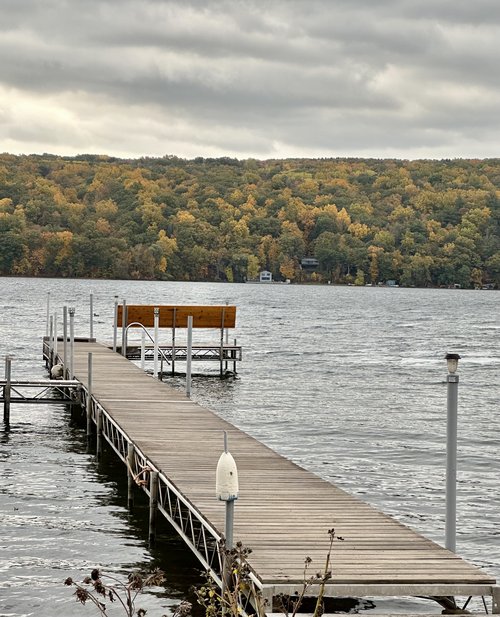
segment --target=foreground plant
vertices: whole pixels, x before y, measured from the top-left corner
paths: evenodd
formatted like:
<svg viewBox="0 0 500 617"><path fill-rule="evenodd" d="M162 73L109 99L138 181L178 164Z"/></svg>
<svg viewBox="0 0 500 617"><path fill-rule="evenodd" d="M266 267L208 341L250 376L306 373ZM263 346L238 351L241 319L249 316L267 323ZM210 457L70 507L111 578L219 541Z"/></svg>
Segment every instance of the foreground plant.
<svg viewBox="0 0 500 617"><path fill-rule="evenodd" d="M329 547L327 553L324 567L322 572L317 572L313 575L309 575L312 559L307 556L304 562L303 582L300 592L293 596L283 594L279 594L276 598L277 602L277 609L288 617L295 617L305 598L311 586L319 584L319 590L314 609L313 617L321 617L324 612L324 596L326 583L332 578L332 572L330 568L331 557L334 541L344 541L342 536L337 536L334 528L328 530L329 540Z"/></svg>
<svg viewBox="0 0 500 617"><path fill-rule="evenodd" d="M147 610L135 607L137 597L144 589L160 585L166 580L164 574L161 570L157 569L146 575L136 572L129 574L126 582L121 581L115 577L101 573L98 569L94 569L89 576L84 578L83 583L77 583L70 577L63 581L65 585L77 587L74 593L77 601L84 605L88 602L92 603L104 617L108 615L105 601L112 603L117 603L122 606L124 613L127 617L145 617ZM188 602L181 602L174 612L172 617L187 617L190 613L192 605Z"/></svg>
<svg viewBox="0 0 500 617"><path fill-rule="evenodd" d="M223 575L224 581L223 590L219 588L212 578L209 572L206 573L206 583L200 588L194 590L198 602L205 610L206 617L218 617L222 616L237 617L242 614L242 607L248 617L265 617L265 604L260 591L255 585L251 576L251 570L246 558L252 553L251 549L238 542L234 549L228 549L222 544L220 549L225 565Z"/></svg>

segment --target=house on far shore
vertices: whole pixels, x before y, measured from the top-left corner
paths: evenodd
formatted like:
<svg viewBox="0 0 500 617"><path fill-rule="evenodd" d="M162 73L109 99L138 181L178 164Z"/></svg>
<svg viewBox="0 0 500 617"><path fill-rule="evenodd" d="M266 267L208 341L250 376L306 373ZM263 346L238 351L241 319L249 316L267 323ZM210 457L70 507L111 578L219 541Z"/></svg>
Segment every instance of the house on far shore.
<svg viewBox="0 0 500 617"><path fill-rule="evenodd" d="M259 282L263 283L266 282L272 282L272 274L270 271L264 270L265 271L261 271L259 277Z"/></svg>

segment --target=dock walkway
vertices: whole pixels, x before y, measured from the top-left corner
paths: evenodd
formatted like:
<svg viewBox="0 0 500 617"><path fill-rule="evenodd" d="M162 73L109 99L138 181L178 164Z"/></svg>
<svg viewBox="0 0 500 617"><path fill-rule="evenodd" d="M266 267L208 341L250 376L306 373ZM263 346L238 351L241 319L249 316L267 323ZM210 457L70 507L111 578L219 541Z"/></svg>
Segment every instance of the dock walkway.
<svg viewBox="0 0 500 617"><path fill-rule="evenodd" d="M312 558L312 573L323 568L329 542L328 530L332 528L345 540L334 544L331 566L332 578L325 587L327 596L493 596L493 612L500 612L498 588L493 577L351 495L286 459L207 409L203 408L178 391L155 379L120 355L97 343L76 342L74 350L74 376L87 388L88 352L93 354L91 418L123 461L127 461L136 478L146 478L151 469L160 472L159 507L205 566L220 575L217 541L223 536L225 506L215 498L215 471L223 445L223 431L227 431L230 449L238 466L240 494L235 507L234 539L253 549L249 561L257 585L268 599L280 593L292 594L302 586L305 557ZM149 490L145 479L144 490Z"/></svg>

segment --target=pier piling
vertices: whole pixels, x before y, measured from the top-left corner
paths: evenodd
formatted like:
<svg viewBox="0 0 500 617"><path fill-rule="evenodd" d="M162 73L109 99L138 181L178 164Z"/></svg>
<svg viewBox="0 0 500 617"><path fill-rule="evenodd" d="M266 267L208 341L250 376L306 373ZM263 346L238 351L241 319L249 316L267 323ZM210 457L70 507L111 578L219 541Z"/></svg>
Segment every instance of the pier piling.
<svg viewBox="0 0 500 617"><path fill-rule="evenodd" d="M9 426L10 420L10 405L11 383L11 358L8 354L5 358L5 375L6 383L4 386L4 423Z"/></svg>
<svg viewBox="0 0 500 617"><path fill-rule="evenodd" d="M157 471L152 471L150 475L150 495L149 518L149 542L150 546L154 545L156 538L156 528L158 509L158 501L159 475Z"/></svg>
<svg viewBox="0 0 500 617"><path fill-rule="evenodd" d="M87 387L86 410L87 429L86 431L87 435L87 439L90 440L92 432L92 387L93 355L90 351L88 354L88 378Z"/></svg>
<svg viewBox="0 0 500 617"><path fill-rule="evenodd" d="M134 459L135 453L134 446L132 442L128 442L127 447L127 469L128 491L128 497L127 501L129 510L133 510L134 500Z"/></svg>

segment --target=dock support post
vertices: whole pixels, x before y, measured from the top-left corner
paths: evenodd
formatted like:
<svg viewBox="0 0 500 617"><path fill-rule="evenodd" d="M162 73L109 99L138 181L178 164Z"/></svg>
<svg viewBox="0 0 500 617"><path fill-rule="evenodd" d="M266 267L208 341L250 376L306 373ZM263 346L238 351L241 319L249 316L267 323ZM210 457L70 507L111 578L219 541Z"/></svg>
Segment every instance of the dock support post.
<svg viewBox="0 0 500 617"><path fill-rule="evenodd" d="M154 377L157 378L159 377L158 372L158 363L159 343L158 339L159 335L159 308L155 307L154 310Z"/></svg>
<svg viewBox="0 0 500 617"><path fill-rule="evenodd" d="M89 309L90 313L89 318L90 316L89 327L89 335L90 339L93 339L93 318L94 314L93 307L93 293L91 289L90 293L89 302Z"/></svg>
<svg viewBox="0 0 500 617"><path fill-rule="evenodd" d="M49 332L48 344L49 346L48 361L49 367L48 365L49 370L51 369L54 363L53 348L53 317L54 316L50 315L49 320Z"/></svg>
<svg viewBox="0 0 500 617"><path fill-rule="evenodd" d="M176 309L174 306L173 311L173 315L172 338L172 355L171 359L172 369L171 373L173 377L175 374L175 363L176 351L175 347L176 341Z"/></svg>
<svg viewBox="0 0 500 617"><path fill-rule="evenodd" d="M145 351L146 333L143 327L141 330L141 368L144 372L145 368Z"/></svg>
<svg viewBox="0 0 500 617"><path fill-rule="evenodd" d="M70 331L70 348L69 371L69 379L73 381L74 375L74 324L75 308L70 306L69 311Z"/></svg>
<svg viewBox="0 0 500 617"><path fill-rule="evenodd" d="M122 346L121 355L126 357L127 339L127 320L128 322L127 315L127 308L126 301L127 300L123 299L122 320Z"/></svg>
<svg viewBox="0 0 500 617"><path fill-rule="evenodd" d="M68 368L68 350L67 346L68 332L68 319L67 321L68 314L68 310L66 304L63 308L63 367L64 367L63 371L63 375L65 379L67 378Z"/></svg>
<svg viewBox="0 0 500 617"><path fill-rule="evenodd" d="M58 360L58 344L57 321L57 312L54 312L53 319L53 364L57 364Z"/></svg>
<svg viewBox="0 0 500 617"><path fill-rule="evenodd" d="M102 455L102 439L103 435L102 426L103 422L102 415L102 411L99 406L97 409L97 425L96 448L96 456L99 461Z"/></svg>
<svg viewBox="0 0 500 617"><path fill-rule="evenodd" d="M115 352L116 354L117 348L117 340L118 318L118 296L114 295L114 318L113 339L113 352Z"/></svg>
<svg viewBox="0 0 500 617"><path fill-rule="evenodd" d="M150 496L149 519L149 543L152 547L154 545L156 538L156 527L158 507L158 491L159 479L157 470L150 473Z"/></svg>
<svg viewBox="0 0 500 617"><path fill-rule="evenodd" d="M192 338L193 320L193 316L187 316L187 325L188 329L187 334L187 347L186 370L186 394L189 398L191 395L191 386L192 352Z"/></svg>
<svg viewBox="0 0 500 617"><path fill-rule="evenodd" d="M223 307L222 311L222 315L220 343L220 376L222 379L224 372L223 360L224 350L224 335L225 313L225 308Z"/></svg>
<svg viewBox="0 0 500 617"><path fill-rule="evenodd" d="M5 375L6 383L4 386L4 423L9 426L10 422L10 407L11 385L11 358L8 354L5 358Z"/></svg>
<svg viewBox="0 0 500 617"><path fill-rule="evenodd" d="M128 442L127 447L127 469L128 491L128 497L127 501L129 510L132 510L134 502L134 461L135 453L134 446L132 442Z"/></svg>
<svg viewBox="0 0 500 617"><path fill-rule="evenodd" d="M234 360L233 365L233 372L235 376L237 373L237 364L236 359ZM234 347L236 348L237 345L237 340L235 337L234 342ZM236 349L233 352L234 353L234 357L236 358L236 352L237 353Z"/></svg>
<svg viewBox="0 0 500 617"><path fill-rule="evenodd" d="M447 354L446 358L448 362L447 389L447 435L446 498L445 537L445 547L452 552L456 552L456 490L457 468L457 409L459 376L455 374L460 356L457 354Z"/></svg>
<svg viewBox="0 0 500 617"><path fill-rule="evenodd" d="M86 408L87 430L87 438L89 441L92 433L92 393L93 361L93 355L90 351L88 354L88 384L87 391Z"/></svg>
<svg viewBox="0 0 500 617"><path fill-rule="evenodd" d="M46 337L50 336L49 335L50 329L50 292L51 291L47 292L47 300L46 321Z"/></svg>

